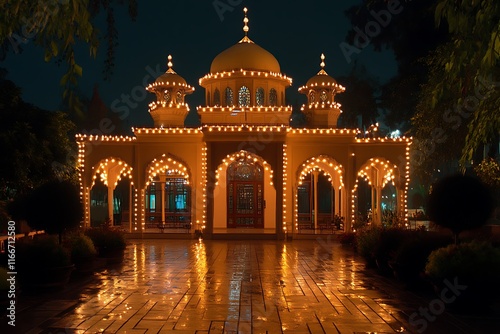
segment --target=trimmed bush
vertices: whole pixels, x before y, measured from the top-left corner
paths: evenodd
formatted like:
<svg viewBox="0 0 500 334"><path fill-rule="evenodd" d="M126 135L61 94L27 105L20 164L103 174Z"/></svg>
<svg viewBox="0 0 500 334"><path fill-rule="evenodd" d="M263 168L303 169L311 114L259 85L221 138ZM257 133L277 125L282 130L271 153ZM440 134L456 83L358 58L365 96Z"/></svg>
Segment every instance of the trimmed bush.
<svg viewBox="0 0 500 334"><path fill-rule="evenodd" d="M394 256L390 264L393 269L395 276L401 281L406 283L411 287L424 283L422 279L422 274L424 274L429 255L435 250L448 245L453 242L452 238L448 235L432 232L428 232L420 230L408 231L405 238L401 242L397 250L395 251Z"/></svg>
<svg viewBox="0 0 500 334"><path fill-rule="evenodd" d="M30 239L26 238L18 240L16 244L16 261L19 271L37 269L48 267L62 267L71 265L71 258L68 250L58 243L57 237L45 235Z"/></svg>
<svg viewBox="0 0 500 334"><path fill-rule="evenodd" d="M36 291L37 289L62 286L68 282L72 271L75 267L71 264L70 253L66 248L59 244L57 236L42 236L29 240L21 240L16 243L16 261L18 272L18 277L22 287Z"/></svg>
<svg viewBox="0 0 500 334"><path fill-rule="evenodd" d="M97 251L92 240L88 236L79 233L68 236L65 241L65 245L70 251L71 255L71 259L74 264L78 264L80 263L89 261L93 259L97 256Z"/></svg>
<svg viewBox="0 0 500 334"><path fill-rule="evenodd" d="M371 228L364 229L358 232L358 234L356 238L357 242L357 250L360 255L366 260L368 266L376 266L375 259L375 249L380 241L382 229L378 227L369 227Z"/></svg>
<svg viewBox="0 0 500 334"><path fill-rule="evenodd" d="M119 230L106 227L102 227L100 228L91 228L86 230L85 233L92 241L94 244L100 257L107 257L111 253L122 252L126 247L126 240L124 234Z"/></svg>
<svg viewBox="0 0 500 334"><path fill-rule="evenodd" d="M455 235L455 239L463 231L477 228L485 224L492 214L493 206L493 200L490 191L482 182L475 178L469 176L459 175L446 177L435 184L429 197L428 208L428 213L431 220L442 227L449 228Z"/></svg>
<svg viewBox="0 0 500 334"><path fill-rule="evenodd" d="M472 284L491 284L497 286L498 281L500 281L500 249L494 247L488 242L471 241L473 242L464 243L456 245L450 245L446 247L435 250L429 256L429 260L425 268L425 273L435 280L452 279L457 276L462 280ZM492 289L492 286L487 287Z"/></svg>
<svg viewBox="0 0 500 334"><path fill-rule="evenodd" d="M461 286L466 286L454 302L449 306L458 310L464 310L476 312L481 311L495 301L500 297L500 288L498 284L500 280L500 249L493 247L491 243L485 242L473 241L468 243L454 244L434 251L430 254L428 262L425 269L426 273L435 285L438 294L446 287L445 280L452 282L457 281Z"/></svg>

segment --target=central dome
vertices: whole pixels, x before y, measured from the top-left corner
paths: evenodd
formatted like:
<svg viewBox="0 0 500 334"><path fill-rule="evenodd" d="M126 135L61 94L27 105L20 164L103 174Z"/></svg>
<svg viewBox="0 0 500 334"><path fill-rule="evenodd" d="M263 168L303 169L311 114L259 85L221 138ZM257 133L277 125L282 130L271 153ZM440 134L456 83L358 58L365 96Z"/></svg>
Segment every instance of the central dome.
<svg viewBox="0 0 500 334"><path fill-rule="evenodd" d="M211 65L210 73L215 73L236 70L250 70L267 72L280 73L280 66L276 58L269 52L247 38L222 52L216 56Z"/></svg>

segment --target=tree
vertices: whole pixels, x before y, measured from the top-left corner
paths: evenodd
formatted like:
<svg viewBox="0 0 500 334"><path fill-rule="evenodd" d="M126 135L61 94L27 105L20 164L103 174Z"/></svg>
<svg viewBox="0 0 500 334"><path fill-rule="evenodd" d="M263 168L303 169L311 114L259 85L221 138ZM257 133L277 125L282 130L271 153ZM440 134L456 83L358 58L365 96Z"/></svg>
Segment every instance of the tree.
<svg viewBox="0 0 500 334"><path fill-rule="evenodd" d="M346 40L351 46L357 48L361 53L363 49L371 46L377 51L388 49L393 50L398 66L398 74L388 82L381 87L381 93L378 106L385 110L385 124L391 128L396 128L404 132L410 128L410 119L414 115L416 106L419 99L420 85L426 82L428 70L425 62L419 61L447 39L448 34L445 26L437 29L434 23L434 0L410 1L363 0L361 4L351 7L346 11L346 15L351 22L353 29L349 31Z"/></svg>
<svg viewBox="0 0 500 334"><path fill-rule="evenodd" d="M412 128L411 132L414 137L414 143L412 147L412 170L424 183L432 183L434 178L448 173L455 174L458 168L458 160L465 142L465 137L467 133L467 128L470 118L463 116L464 105L460 105L453 94L443 94L439 100L434 99L434 90L436 86L441 84L445 69L441 65L442 60L449 52L453 52L453 45L449 43L439 47L425 59L429 71L428 82L421 87L419 102L416 106L416 112L412 119Z"/></svg>
<svg viewBox="0 0 500 334"><path fill-rule="evenodd" d="M72 111L80 112L81 104L75 91L79 77L83 76L83 70L76 60L74 50L78 42L88 45L91 56L95 57L101 41L105 40L107 51L103 74L107 79L112 73L114 58L118 35L115 24L114 8L124 4L126 0L51 0L43 1L21 0L12 0L0 2L0 59L5 58L8 53L12 51L16 53L22 52L22 46L31 41L44 50L44 57L47 62L55 58L58 62L67 64L67 71L60 81L65 90L63 97ZM98 28L98 15L101 11L105 11L106 21L106 29L103 35ZM137 12L137 0L127 0L130 16L135 19Z"/></svg>
<svg viewBox="0 0 500 334"><path fill-rule="evenodd" d="M336 96L336 100L342 104L342 113L339 119L339 126L349 128L367 128L371 125L376 123L376 119L378 115L376 96L376 91L379 85L377 81L369 77L367 70L364 66L355 63L348 76L338 78L339 82L347 88L345 92ZM362 120L357 120L359 116Z"/></svg>
<svg viewBox="0 0 500 334"><path fill-rule="evenodd" d="M453 96L459 105L463 105L470 120L466 137L461 156L462 165L471 160L476 150L482 145L497 141L500 133L500 92L499 85L500 69L499 65L500 51L500 2L493 0L473 1L457 0L459 1L441 0L436 7L435 18L438 25L446 23L451 34L452 52L441 55L440 64L444 70L439 82L433 82L433 99L436 103L449 96Z"/></svg>
<svg viewBox="0 0 500 334"><path fill-rule="evenodd" d="M476 165L474 169L479 178L486 184L490 185L492 187L500 187L500 164L493 159L489 158L482 161L480 164Z"/></svg>
<svg viewBox="0 0 500 334"><path fill-rule="evenodd" d="M0 200L8 200L20 195L28 193L33 189L50 180L76 180L76 146L69 136L74 128L74 124L68 120L67 115L63 113L46 111L24 102L21 97L21 91L13 82L0 78L0 149L2 153L2 164L0 164Z"/></svg>

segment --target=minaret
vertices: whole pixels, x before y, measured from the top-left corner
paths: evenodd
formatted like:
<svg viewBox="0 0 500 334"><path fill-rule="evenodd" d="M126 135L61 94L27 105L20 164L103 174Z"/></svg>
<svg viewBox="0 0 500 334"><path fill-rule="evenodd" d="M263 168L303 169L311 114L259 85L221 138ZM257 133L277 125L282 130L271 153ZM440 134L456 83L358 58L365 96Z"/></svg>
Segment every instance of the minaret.
<svg viewBox="0 0 500 334"><path fill-rule="evenodd" d="M341 112L340 108L340 104L334 101L335 95L344 92L345 88L337 83L335 79L328 75L324 68L325 68L325 55L321 53L321 61L320 65L321 69L316 75L309 79L305 86L299 88L300 93L307 95L308 100L308 104L302 106L302 110L308 117L309 123L309 127L318 128L336 128L338 118Z"/></svg>
<svg viewBox="0 0 500 334"><path fill-rule="evenodd" d="M185 118L189 112L189 108L184 100L186 95L193 93L195 89L189 85L185 80L173 70L172 56L168 55L168 70L145 89L150 92L155 93L157 100L149 104L149 111L154 121L154 127L184 127L184 122Z"/></svg>

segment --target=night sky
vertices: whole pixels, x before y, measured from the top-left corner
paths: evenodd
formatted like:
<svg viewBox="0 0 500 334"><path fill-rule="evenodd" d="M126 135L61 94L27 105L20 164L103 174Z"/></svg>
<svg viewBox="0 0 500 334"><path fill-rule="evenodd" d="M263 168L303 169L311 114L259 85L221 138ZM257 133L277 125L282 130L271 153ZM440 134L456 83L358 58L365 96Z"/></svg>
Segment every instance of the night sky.
<svg viewBox="0 0 500 334"><path fill-rule="evenodd" d="M113 77L107 81L103 80L105 45L103 44L96 59L90 58L88 48L82 45L78 47L77 61L84 67L83 76L78 86L84 97L90 98L95 83L104 102L109 106L115 101L116 106L124 93L130 95L135 89L137 105L132 105L126 124L130 126L152 126L152 121L147 111L147 105L153 98L152 94L140 94L137 86L154 81L153 75L158 69L165 72L168 53L172 54L175 71L186 79L188 83L196 88L195 93L187 98L192 114L198 106L204 104L204 89L198 85L198 80L209 72L211 62L216 55L239 41L243 36L243 7L249 7L249 37L276 57L280 64L282 73L293 78L293 85L286 90L288 105L301 104L306 101L305 96L298 94L297 89L319 71L320 53L326 54L326 71L335 78L348 73L355 60L364 65L373 77L385 81L396 73L396 66L392 52L375 53L370 45L362 50L359 55L353 55L351 64L346 60L339 46L344 40L347 32L352 27L344 15L345 10L361 0L334 1L328 0L295 1L291 0L256 1L218 0L235 9L220 14L214 7L214 0L185 0L179 1L150 0L138 2L138 19L132 23L126 8L121 8L115 12L119 37ZM43 51L29 41L21 54L10 53L0 66L8 70L8 78L22 88L24 100L44 109L55 110L60 109L62 92L59 82L65 68L52 63L48 64L43 61ZM104 23L104 16L99 18ZM229 3L238 4L232 7Z"/></svg>

